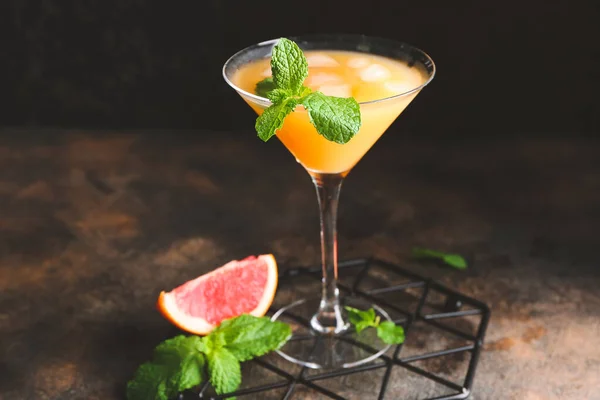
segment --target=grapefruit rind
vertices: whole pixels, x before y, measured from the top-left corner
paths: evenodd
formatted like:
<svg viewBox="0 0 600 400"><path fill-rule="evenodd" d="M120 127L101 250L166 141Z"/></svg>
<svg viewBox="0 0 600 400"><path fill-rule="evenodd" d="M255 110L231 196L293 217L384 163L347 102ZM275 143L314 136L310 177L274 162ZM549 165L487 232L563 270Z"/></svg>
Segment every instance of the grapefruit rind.
<svg viewBox="0 0 600 400"><path fill-rule="evenodd" d="M166 319L182 330L199 335L205 335L211 332L218 325L210 323L203 318L191 316L181 311L177 305L175 297L171 292L166 292L162 291L159 296L157 307ZM272 254L258 256L257 258L266 262L268 274L262 297L255 309L247 312L249 314L258 317L264 316L273 302L278 283L278 272L276 260ZM228 270L236 267L238 261L232 261L213 271L202 276L201 279L208 279L212 276L226 272Z"/></svg>

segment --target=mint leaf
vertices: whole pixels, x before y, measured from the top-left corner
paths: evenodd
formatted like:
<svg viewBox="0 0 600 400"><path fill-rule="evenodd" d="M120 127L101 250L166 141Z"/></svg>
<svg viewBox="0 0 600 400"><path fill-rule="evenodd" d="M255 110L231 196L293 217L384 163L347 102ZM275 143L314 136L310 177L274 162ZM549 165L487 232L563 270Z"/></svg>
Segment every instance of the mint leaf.
<svg viewBox="0 0 600 400"><path fill-rule="evenodd" d="M413 248L412 251L413 257L422 259L431 258L440 260L446 264L453 267L457 269L463 270L467 268L467 263L465 259L461 256L457 254L450 254L441 252L434 250L422 248Z"/></svg>
<svg viewBox="0 0 600 400"><path fill-rule="evenodd" d="M361 122L360 107L354 98L343 98L327 96L320 92L313 92L305 97L301 102L308 111L311 123L315 126L317 132L329 140L340 144L344 144L351 140L360 128Z"/></svg>
<svg viewBox="0 0 600 400"><path fill-rule="evenodd" d="M400 344L404 342L405 338L404 330L402 326L396 325L390 321L382 321L377 327L377 335L384 343L389 344Z"/></svg>
<svg viewBox="0 0 600 400"><path fill-rule="evenodd" d="M153 361L166 367L172 372L167 381L169 387L177 388L177 392L196 386L202 382L204 369L204 356L199 351L202 346L202 340L196 336L185 336L181 335L161 343L155 350Z"/></svg>
<svg viewBox="0 0 600 400"><path fill-rule="evenodd" d="M177 392L181 392L199 385L204 381L204 372L205 362L204 355L198 353L195 357L191 357L187 360L179 364L179 373L170 376L167 381L167 386L171 388L176 388Z"/></svg>
<svg viewBox="0 0 600 400"><path fill-rule="evenodd" d="M241 370L240 363L234 355L225 348L221 347L207 354L210 378L210 381L217 394L221 394L234 392L239 386L241 382Z"/></svg>
<svg viewBox="0 0 600 400"><path fill-rule="evenodd" d="M214 333L216 335L223 335L225 343L225 348L231 353L240 361L246 361L263 355L271 351L279 348L288 340L291 335L291 330L290 326L279 321L272 321L267 317L256 317L245 314L233 319L224 321Z"/></svg>
<svg viewBox="0 0 600 400"><path fill-rule="evenodd" d="M274 104L270 106L257 118L255 126L259 138L266 142L270 138L275 135L277 131L282 127L285 117L294 110L297 104L297 99L289 98L278 104Z"/></svg>
<svg viewBox="0 0 600 400"><path fill-rule="evenodd" d="M198 385L203 381L204 355L197 350L201 344L201 338L194 336L188 337L181 335L161 343L155 350L153 361L140 366L136 372L133 380L128 383L127 390L127 400L139 400L146 399L167 400L175 396L180 392Z"/></svg>
<svg viewBox="0 0 600 400"><path fill-rule="evenodd" d="M261 81L256 84L255 89L255 93L259 96L267 98L268 97L268 93L275 89L276 87L272 77L267 77Z"/></svg>
<svg viewBox="0 0 600 400"><path fill-rule="evenodd" d="M304 81L308 75L308 63L302 51L297 44L290 40L282 37L274 47L272 52L271 65L273 80L277 88L287 90L293 95L299 95L303 86Z"/></svg>
<svg viewBox="0 0 600 400"><path fill-rule="evenodd" d="M445 263L457 269L459 269L463 270L467 268L467 263L465 259L461 256L456 254L446 254L442 259Z"/></svg>

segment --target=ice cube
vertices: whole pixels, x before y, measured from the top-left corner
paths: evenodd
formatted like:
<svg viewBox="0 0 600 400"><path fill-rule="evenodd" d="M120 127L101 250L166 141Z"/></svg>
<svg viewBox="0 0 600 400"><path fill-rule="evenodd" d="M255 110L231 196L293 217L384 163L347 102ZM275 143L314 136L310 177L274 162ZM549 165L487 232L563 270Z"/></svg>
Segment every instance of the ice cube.
<svg viewBox="0 0 600 400"><path fill-rule="evenodd" d="M359 74L361 79L366 82L373 82L385 80L391 76L391 72L385 67L379 64L372 64L367 67L361 70L360 70Z"/></svg>
<svg viewBox="0 0 600 400"><path fill-rule="evenodd" d="M364 57L353 57L348 60L347 65L351 68L357 69L366 68L370 63L369 59Z"/></svg>
<svg viewBox="0 0 600 400"><path fill-rule="evenodd" d="M327 84L325 85L319 86L317 90L323 93L328 96L342 97L345 98L352 96L352 90L350 84L337 84L339 85L331 84Z"/></svg>
<svg viewBox="0 0 600 400"><path fill-rule="evenodd" d="M343 82L343 78L339 75L331 73L317 72L319 73L309 74L309 75L305 82L305 85L310 86L319 86L324 84L335 83L339 83Z"/></svg>
<svg viewBox="0 0 600 400"><path fill-rule="evenodd" d="M418 86L408 81L388 81L384 83L384 87L388 90L396 94L398 94L405 93L414 89Z"/></svg>
<svg viewBox="0 0 600 400"><path fill-rule="evenodd" d="M316 53L317 54L310 54L306 56L309 67L335 67L340 64L333 58L324 54L320 54Z"/></svg>

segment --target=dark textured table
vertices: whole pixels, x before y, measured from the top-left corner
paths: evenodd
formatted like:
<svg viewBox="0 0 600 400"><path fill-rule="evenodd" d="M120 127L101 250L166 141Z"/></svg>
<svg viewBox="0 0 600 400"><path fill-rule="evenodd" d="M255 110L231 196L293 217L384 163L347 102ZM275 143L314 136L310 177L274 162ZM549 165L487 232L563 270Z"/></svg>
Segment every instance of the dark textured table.
<svg viewBox="0 0 600 400"><path fill-rule="evenodd" d="M282 267L317 264L319 254L316 198L308 176L276 140L263 145L251 132L228 133L184 132L175 133L46 131L0 130L0 399L120 399L136 365L148 358L154 345L177 332L153 308L158 294L229 260L273 251ZM391 132L380 141L349 176L342 193L339 230L341 259L373 255L439 280L490 305L492 317L475 381L473 399L600 399L600 141L569 139L494 140L464 143L406 140ZM410 248L416 245L462 253L472 264L465 272L409 261ZM400 379L391 382L389 399L417 399L420 388ZM347 381L357 399L373 398L361 385Z"/></svg>

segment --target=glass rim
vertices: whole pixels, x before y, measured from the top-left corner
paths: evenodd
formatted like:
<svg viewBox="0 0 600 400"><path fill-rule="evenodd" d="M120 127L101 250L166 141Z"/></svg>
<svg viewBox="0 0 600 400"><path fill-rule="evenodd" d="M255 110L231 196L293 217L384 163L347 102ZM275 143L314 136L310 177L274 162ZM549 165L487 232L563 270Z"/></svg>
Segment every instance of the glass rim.
<svg viewBox="0 0 600 400"><path fill-rule="evenodd" d="M427 80L423 83L415 88L405 92L377 99L357 103L363 105L377 103L386 101L406 96L415 93L419 91L430 83L436 74L436 66L432 58L424 51L410 44L392 39L374 36L354 34L318 34L316 35L308 35L292 36L287 38L294 41L301 40L308 41L329 38L357 38L385 41L398 46L407 46L413 51L417 51L423 55L431 65L431 72ZM231 62L249 49L255 47L268 45L277 43L282 38L276 38L257 43L246 47L238 51L228 58L222 68L222 75L227 84L239 93L259 102L264 103L272 104L268 98L260 96L242 89L233 83L226 74L226 69ZM378 54L363 52L366 54Z"/></svg>

